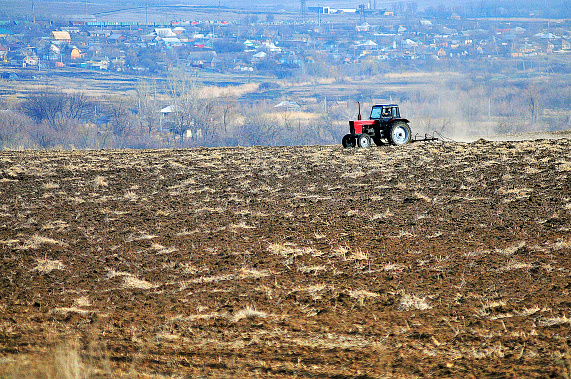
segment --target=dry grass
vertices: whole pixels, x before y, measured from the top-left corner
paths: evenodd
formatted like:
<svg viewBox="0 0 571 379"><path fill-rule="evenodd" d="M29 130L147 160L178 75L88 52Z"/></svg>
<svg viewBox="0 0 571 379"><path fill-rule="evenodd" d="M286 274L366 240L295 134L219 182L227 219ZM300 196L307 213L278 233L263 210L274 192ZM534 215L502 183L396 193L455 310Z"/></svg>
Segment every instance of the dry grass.
<svg viewBox="0 0 571 379"><path fill-rule="evenodd" d="M423 310L432 309L431 305L427 302L427 297L420 297L416 295L412 294L407 294L405 293L401 296L399 308L401 310L411 310L409 309Z"/></svg>
<svg viewBox="0 0 571 379"><path fill-rule="evenodd" d="M53 189L57 189L61 187L60 186L58 183L51 182L50 182L43 184L43 188L47 190Z"/></svg>
<svg viewBox="0 0 571 379"><path fill-rule="evenodd" d="M317 251L315 249L308 247L298 247L294 244L270 244L267 249L271 254L278 255L283 257L288 258L306 255L310 255L312 256L317 255Z"/></svg>
<svg viewBox="0 0 571 379"><path fill-rule="evenodd" d="M91 358L85 358L82 356L84 352L81 345L76 338L67 342L60 343L46 353L42 354L26 355L22 354L15 359L0 359L0 377L7 379L23 379L34 378L57 379L85 379L97 377L112 377L112 372L110 366L109 358L106 352L99 348L90 348L89 351Z"/></svg>
<svg viewBox="0 0 571 379"><path fill-rule="evenodd" d="M496 249L495 251L500 254L507 255L505 256L510 256L517 252L519 250L525 247L526 243L525 241L521 241L502 249Z"/></svg>
<svg viewBox="0 0 571 379"><path fill-rule="evenodd" d="M63 270L65 269L65 265L59 260L39 259L37 259L37 264L32 270L32 271L36 271L40 273L45 274L52 272L54 270Z"/></svg>
<svg viewBox="0 0 571 379"><path fill-rule="evenodd" d="M93 187L97 189L98 188L103 188L108 187L108 183L104 177L102 176L96 176L93 181Z"/></svg>
<svg viewBox="0 0 571 379"><path fill-rule="evenodd" d="M37 249L43 245L50 245L68 246L68 244L48 237L44 237L36 234L24 241L23 245L18 248L21 249Z"/></svg>
<svg viewBox="0 0 571 379"><path fill-rule="evenodd" d="M139 279L132 275L125 275L124 280L123 286L124 288L133 289L151 289L155 287L156 286L149 282L148 281Z"/></svg>
<svg viewBox="0 0 571 379"><path fill-rule="evenodd" d="M256 318L254 317L265 318L268 316L267 313L261 311L257 311L257 310L251 307L247 306L247 307L238 311L234 313L230 321L237 322L243 319Z"/></svg>

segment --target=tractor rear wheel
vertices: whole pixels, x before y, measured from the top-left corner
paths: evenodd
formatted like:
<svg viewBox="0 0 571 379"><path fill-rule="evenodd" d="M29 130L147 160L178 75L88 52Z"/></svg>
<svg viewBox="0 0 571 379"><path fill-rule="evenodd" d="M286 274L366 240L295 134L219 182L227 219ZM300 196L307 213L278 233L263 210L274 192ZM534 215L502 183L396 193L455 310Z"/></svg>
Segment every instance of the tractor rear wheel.
<svg viewBox="0 0 571 379"><path fill-rule="evenodd" d="M394 145L403 145L409 143L411 139L411 132L410 128L408 124L404 122L396 122L389 126L389 130L388 137L390 143Z"/></svg>
<svg viewBox="0 0 571 379"><path fill-rule="evenodd" d="M372 142L371 137L367 134L362 134L357 137L357 143L359 147L363 148L367 148L371 146Z"/></svg>
<svg viewBox="0 0 571 379"><path fill-rule="evenodd" d="M354 148L355 146L356 145L354 136L350 134L348 134L344 136L342 140L342 144L344 148Z"/></svg>

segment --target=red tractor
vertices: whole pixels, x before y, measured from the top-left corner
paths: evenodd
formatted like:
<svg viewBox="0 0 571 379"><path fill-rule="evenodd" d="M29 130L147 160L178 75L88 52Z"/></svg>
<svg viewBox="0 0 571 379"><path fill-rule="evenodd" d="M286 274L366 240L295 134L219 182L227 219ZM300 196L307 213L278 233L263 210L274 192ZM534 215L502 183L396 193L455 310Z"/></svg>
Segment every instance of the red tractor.
<svg viewBox="0 0 571 379"><path fill-rule="evenodd" d="M401 118L398 105L393 104L385 105L374 105L371 110L369 120L361 120L360 103L359 106L359 113L357 121L349 121L350 129L350 134L345 135L342 140L343 147L370 147L373 141L378 146L388 143L395 145L403 145L411 142L411 130L409 126L409 120L405 118Z"/></svg>

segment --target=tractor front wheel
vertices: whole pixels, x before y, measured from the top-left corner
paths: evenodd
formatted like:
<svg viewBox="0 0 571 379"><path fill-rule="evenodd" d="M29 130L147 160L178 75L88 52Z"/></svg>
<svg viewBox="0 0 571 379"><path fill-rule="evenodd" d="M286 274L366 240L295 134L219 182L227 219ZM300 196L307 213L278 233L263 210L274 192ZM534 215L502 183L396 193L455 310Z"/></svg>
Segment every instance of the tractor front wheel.
<svg viewBox="0 0 571 379"><path fill-rule="evenodd" d="M363 148L367 148L371 146L372 142L371 137L367 134L362 134L357 137L357 143L359 147Z"/></svg>
<svg viewBox="0 0 571 379"><path fill-rule="evenodd" d="M403 145L409 143L411 139L411 132L410 128L408 124L404 122L397 122L389 126L389 131L388 136L389 142L394 145Z"/></svg>
<svg viewBox="0 0 571 379"><path fill-rule="evenodd" d="M348 134L344 136L342 140L342 144L344 148L354 148L356 145L355 139L353 135L349 134Z"/></svg>

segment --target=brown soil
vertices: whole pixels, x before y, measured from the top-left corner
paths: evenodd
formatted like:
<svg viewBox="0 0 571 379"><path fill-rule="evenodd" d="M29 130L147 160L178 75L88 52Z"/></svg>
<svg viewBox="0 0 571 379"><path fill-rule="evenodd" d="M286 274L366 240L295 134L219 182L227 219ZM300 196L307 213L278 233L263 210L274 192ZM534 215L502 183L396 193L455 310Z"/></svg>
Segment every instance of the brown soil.
<svg viewBox="0 0 571 379"><path fill-rule="evenodd" d="M567 140L542 140L530 142L478 142L467 144L425 144L345 150L340 147L287 147L138 151L0 152L0 376L57 377L58 367L71 361L92 377L335 377L568 378L571 374L570 332L571 282L571 143Z"/></svg>

